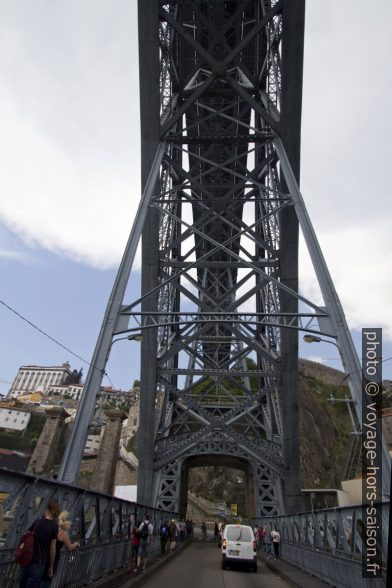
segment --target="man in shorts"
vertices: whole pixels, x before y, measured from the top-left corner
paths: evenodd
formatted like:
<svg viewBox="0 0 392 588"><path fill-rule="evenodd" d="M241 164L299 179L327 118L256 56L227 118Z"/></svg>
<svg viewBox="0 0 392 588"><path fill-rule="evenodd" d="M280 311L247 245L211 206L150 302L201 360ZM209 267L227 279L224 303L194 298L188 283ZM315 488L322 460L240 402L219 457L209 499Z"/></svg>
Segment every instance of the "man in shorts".
<svg viewBox="0 0 392 588"><path fill-rule="evenodd" d="M138 529L140 541L139 547L138 558L138 569L142 568L142 571L145 572L149 549L152 542L153 534L153 526L149 520L148 514L146 513L145 517Z"/></svg>

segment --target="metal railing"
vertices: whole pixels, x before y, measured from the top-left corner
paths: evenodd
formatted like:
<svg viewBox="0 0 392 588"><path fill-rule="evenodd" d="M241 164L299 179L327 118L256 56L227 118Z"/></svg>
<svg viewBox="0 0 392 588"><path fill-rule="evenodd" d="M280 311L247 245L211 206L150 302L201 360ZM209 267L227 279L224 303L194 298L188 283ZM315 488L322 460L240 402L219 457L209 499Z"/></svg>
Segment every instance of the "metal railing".
<svg viewBox="0 0 392 588"><path fill-rule="evenodd" d="M362 505L336 508L288 515L254 518L252 522L253 526L265 527L278 530L281 536L280 554L283 559L314 576L337 588L357 588L361 586L380 588L385 586L385 579L388 548L389 502L376 505L381 511L382 524L381 529L382 537L381 546L383 578L377 579L372 578L366 579L362 578L362 552L364 548L365 526L363 520Z"/></svg>
<svg viewBox="0 0 392 588"><path fill-rule="evenodd" d="M142 520L147 513L154 529L150 551L155 553L160 547L159 529L161 524L170 517L178 517L177 513L163 511L78 487L55 481L0 468L0 492L4 498L3 507L3 521L5 529L5 540L0 550L0 587L5 588L16 588L19 569L14 560L15 547L21 535L38 518L42 516L49 500L57 500L62 510L69 511L72 522L70 533L72 541L80 541L80 549L70 552L63 548L58 568L52 583L52 588L77 588L87 585L108 573L127 564L130 560L130 533L133 523Z"/></svg>

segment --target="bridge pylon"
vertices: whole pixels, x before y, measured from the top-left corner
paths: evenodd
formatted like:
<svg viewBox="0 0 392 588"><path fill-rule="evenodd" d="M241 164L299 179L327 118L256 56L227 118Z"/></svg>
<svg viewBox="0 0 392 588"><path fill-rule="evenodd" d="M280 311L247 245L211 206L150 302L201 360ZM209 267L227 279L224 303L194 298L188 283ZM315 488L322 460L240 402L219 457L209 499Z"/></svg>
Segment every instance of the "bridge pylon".
<svg viewBox="0 0 392 588"><path fill-rule="evenodd" d="M305 0L139 0L139 39L142 172L142 198L104 319L76 421L62 466L61 478L72 482L83 450L82 443L114 336L142 330L138 501L175 511L180 505L182 473L195 458L212 464L224 456L228 464L246 463L254 488L254 515L301 511L300 494L298 373L298 332L331 337L340 350L358 412L361 404L360 366L339 301L299 190L300 140ZM298 241L300 224L324 300L321 306L298 293ZM142 294L137 300L125 302L125 293L140 236L142 240Z"/></svg>

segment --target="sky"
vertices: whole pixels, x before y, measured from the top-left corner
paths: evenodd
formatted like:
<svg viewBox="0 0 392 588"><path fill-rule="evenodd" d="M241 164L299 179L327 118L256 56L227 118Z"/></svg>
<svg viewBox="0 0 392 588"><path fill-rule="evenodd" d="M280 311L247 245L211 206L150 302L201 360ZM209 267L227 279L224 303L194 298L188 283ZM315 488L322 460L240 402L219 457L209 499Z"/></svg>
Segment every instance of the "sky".
<svg viewBox="0 0 392 588"><path fill-rule="evenodd" d="M68 351L58 346L0 304L0 393L5 395L20 365L58 365L68 360L73 368L88 367L69 351L90 361L106 304L140 196L139 110L136 0L0 0L0 233L0 299L66 346ZM392 357L392 315L390 308L392 285L392 241L391 237L392 203L389 193L390 141L392 122L390 109L392 40L388 27L392 13L390 0L376 0L377 10L370 11L366 0L308 0L306 10L302 143L301 189L358 349L362 327L383 327L383 358ZM121 341L114 344L104 383L128 390L139 373L139 348L136 342ZM301 344L300 355L340 368L337 351L333 344ZM300 254L300 290L317 303L319 294L303 243ZM131 278L130 291L137 296L140 279L140 257ZM392 360L384 364L384 378L392 378Z"/></svg>

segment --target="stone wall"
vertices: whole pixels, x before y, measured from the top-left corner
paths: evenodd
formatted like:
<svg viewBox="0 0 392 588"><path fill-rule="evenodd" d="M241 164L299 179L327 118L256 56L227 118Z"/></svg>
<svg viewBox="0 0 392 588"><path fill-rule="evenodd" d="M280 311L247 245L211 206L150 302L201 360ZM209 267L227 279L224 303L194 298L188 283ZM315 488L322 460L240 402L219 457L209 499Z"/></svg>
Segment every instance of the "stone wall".
<svg viewBox="0 0 392 588"><path fill-rule="evenodd" d="M91 489L108 494L113 494L114 482L119 446L123 420L126 418L126 414L120 410L114 409L105 411L106 422L105 429L98 453L96 467L90 483Z"/></svg>
<svg viewBox="0 0 392 588"><path fill-rule="evenodd" d="M46 410L47 418L27 468L27 473L38 476L44 473L49 473L54 465L58 446L62 432L65 418L69 415L62 407L53 407Z"/></svg>
<svg viewBox="0 0 392 588"><path fill-rule="evenodd" d="M114 486L125 485L137 485L138 472L126 464L122 459L118 459L116 466L115 476L114 481Z"/></svg>

